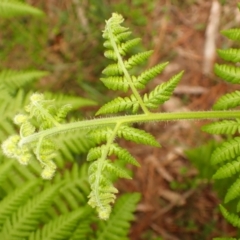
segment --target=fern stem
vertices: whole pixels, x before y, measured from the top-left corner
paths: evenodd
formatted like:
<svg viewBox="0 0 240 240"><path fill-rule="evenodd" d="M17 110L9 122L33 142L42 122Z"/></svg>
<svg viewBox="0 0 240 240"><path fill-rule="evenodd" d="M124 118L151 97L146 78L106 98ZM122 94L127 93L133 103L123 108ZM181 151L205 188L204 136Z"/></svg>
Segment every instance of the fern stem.
<svg viewBox="0 0 240 240"><path fill-rule="evenodd" d="M142 98L137 90L134 85L131 77L129 73L124 64L122 57L119 52L115 41L114 40L114 34L113 36L111 25L110 27L109 25L108 30L110 37L110 41L113 47L113 49L117 56L118 62L118 64L120 64L122 70L127 81L128 82L131 89L134 95L138 101L142 109L145 114L149 114L150 112L145 105L142 99ZM108 24L107 25L108 27Z"/></svg>
<svg viewBox="0 0 240 240"><path fill-rule="evenodd" d="M20 146L29 143L36 141L41 137L45 138L53 136L53 135L69 131L73 131L78 129L93 129L101 126L105 126L114 125L117 123L121 123L128 124L140 122L163 121L189 120L193 120L216 119L225 119L240 118L240 111L237 110L233 111L209 111L187 112L160 113L139 114L137 115L130 115L95 119L63 124L59 126L44 130L23 138L19 143Z"/></svg>

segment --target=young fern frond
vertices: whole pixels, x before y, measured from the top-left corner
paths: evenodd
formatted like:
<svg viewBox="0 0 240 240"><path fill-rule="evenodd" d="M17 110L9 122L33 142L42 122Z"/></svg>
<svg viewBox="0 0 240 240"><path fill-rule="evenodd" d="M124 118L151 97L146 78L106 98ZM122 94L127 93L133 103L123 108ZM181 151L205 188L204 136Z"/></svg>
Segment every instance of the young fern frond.
<svg viewBox="0 0 240 240"><path fill-rule="evenodd" d="M41 16L45 14L40 10L25 3L17 0L1 0L0 5L0 17L10 17L20 15L28 15Z"/></svg>

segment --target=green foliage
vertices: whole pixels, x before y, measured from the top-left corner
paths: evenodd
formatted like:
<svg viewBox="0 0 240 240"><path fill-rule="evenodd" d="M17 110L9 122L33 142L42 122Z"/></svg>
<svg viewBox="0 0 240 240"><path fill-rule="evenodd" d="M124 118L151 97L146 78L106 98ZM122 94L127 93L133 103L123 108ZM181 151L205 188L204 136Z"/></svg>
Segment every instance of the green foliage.
<svg viewBox="0 0 240 240"><path fill-rule="evenodd" d="M0 5L0 17L11 17L19 15L28 15L30 14L36 16L41 16L45 14L40 10L22 2L17 0L1 0Z"/></svg>
<svg viewBox="0 0 240 240"><path fill-rule="evenodd" d="M92 162L88 170L91 192L89 195L89 204L97 210L101 219L108 219L111 211L111 204L115 202L117 190L113 185L113 180L119 177L124 178L131 178L124 166L128 163L135 165L139 165L127 150L122 149L115 141L116 137L139 143L159 147L159 144L152 135L142 130L132 127L131 124L135 120L125 121L122 116L117 120L109 124L101 118L88 121L72 122L65 125L65 119L67 114L71 108L70 104L59 104L60 101L47 100L43 94L35 93L30 96L30 102L25 108L25 112L19 114L14 117L14 123L20 126L20 134L12 136L5 141L2 146L4 152L8 157L15 158L23 165L28 165L32 159L37 158L42 168L42 177L46 179L51 179L55 173L58 165L65 165L57 155L57 145L60 150L61 155L66 156L72 159L71 153L77 153L81 150L84 151L96 144L101 145L91 149L87 158ZM147 83L163 71L168 63L161 64L146 70L138 76L133 75L134 68L143 63L151 55L152 51L147 51L131 55L130 50L138 45L140 41L140 38L129 39L131 32L126 28L122 26L123 19L121 15L113 14L111 18L107 21L103 36L105 40L104 45L107 49L104 55L115 62L108 65L103 71L106 77L101 79L110 89L126 91L131 90L132 94L128 97L123 98L119 97L102 106L95 115L118 113L122 111L131 110L134 114L139 110L147 117L154 114L149 110L156 108L169 99L182 76L182 72L174 76L167 82L161 84L148 94L147 93L142 97L138 90L144 88ZM93 103L85 100L84 105ZM69 138L64 136L59 133L65 133ZM84 139L85 147L81 139ZM75 133L78 135L77 139Z"/></svg>
<svg viewBox="0 0 240 240"><path fill-rule="evenodd" d="M7 164L3 156L0 182L1 186L0 221L1 227L0 238L7 239L29 239L33 240L42 239L127 239L127 233L130 227L129 222L134 219L133 212L139 199L139 194L125 195L116 200L118 190L114 185L114 181L119 178L132 179L125 164L139 165L135 158L127 150L122 148L116 140L120 138L142 144L160 147L154 136L133 126L133 123L187 119L224 118L224 121L214 123L203 128L206 132L221 134L238 134L240 114L238 110L234 111L224 111L227 109L239 106L238 98L239 92L235 92L224 96L215 104L214 109L219 111L184 113L158 113L152 112L170 98L182 77L183 72L174 75L168 81L158 85L150 92L143 91L148 83L164 70L168 63L161 63L138 74L138 67L151 57L152 51L144 51L136 53L140 43L141 38L131 38L131 31L122 25L124 20L121 15L113 13L111 18L107 20L103 34L105 51L104 56L111 61L103 71L104 76L100 79L106 87L113 90L121 91L125 94L116 98L104 105L97 111L96 115L108 115L89 120L76 120L67 116L71 110L75 110L82 106L92 106L93 102L85 99L66 96L59 94L54 101L49 94L31 93L27 96L22 88L34 79L45 76L47 72L26 72L21 74L14 72L3 72L1 78L7 78L11 80L1 82L0 88L3 98L0 110L4 118L0 126L5 132L1 136L10 135L8 139L3 142L2 149L6 157L15 159L22 165L28 165L29 169L16 164ZM212 155L211 160L214 165L221 164L213 178L224 178L231 177L239 172L240 137L235 137L226 141L217 148ZM223 65L215 65L215 73L231 83L239 83L239 68L235 66ZM237 179L228 190L224 202L228 202L239 197L238 188L240 179ZM239 60L237 50L219 51L218 53L225 59L235 63ZM77 164L69 163L82 152L88 152L87 159L90 165L81 167ZM226 219L235 226L239 227L240 223L238 216L229 213L224 207L220 206L221 211ZM223 32L228 38L237 39L239 34L236 30ZM15 128L10 121L14 117L15 124L20 127L19 133L15 133ZM96 209L100 220L95 218L92 209L87 206L86 201L91 207ZM96 232L92 231L90 224L96 225ZM37 180L40 172L43 179L50 181ZM8 17L15 13L8 10ZM14 8L23 9L20 7L17 3ZM24 8L25 13L31 11ZM236 208L240 209L240 203Z"/></svg>
<svg viewBox="0 0 240 240"><path fill-rule="evenodd" d="M216 171L212 178L216 179L230 178L232 181L226 181L227 185L227 193L224 198L224 202L227 203L235 199L239 199L239 190L240 178L237 176L240 170L240 150L239 123L239 119L236 115L232 120L224 120L208 124L202 128L205 131L212 134L225 134L229 137L221 143L213 152L211 156L211 164L216 166ZM239 84L240 71L236 64L239 62L239 49L229 49L225 50L218 50L219 56L225 60L233 62L236 65L220 64L216 64L214 68L216 75L231 83ZM239 91L235 91L235 92L224 95L214 104L213 109L216 110L225 110L238 107L240 106ZM230 213L224 206L220 205L220 211L229 223L236 227L240 228L240 220L238 215L234 213ZM230 29L222 32L227 38L234 40L240 40L240 29ZM239 213L239 203L235 209L235 211ZM214 238L217 239L235 239L233 238Z"/></svg>

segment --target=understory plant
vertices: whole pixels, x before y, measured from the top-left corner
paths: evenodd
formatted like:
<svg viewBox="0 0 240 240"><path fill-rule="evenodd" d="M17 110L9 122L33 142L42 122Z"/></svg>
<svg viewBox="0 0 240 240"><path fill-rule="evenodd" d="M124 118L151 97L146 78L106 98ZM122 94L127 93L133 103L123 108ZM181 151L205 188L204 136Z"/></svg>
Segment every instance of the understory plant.
<svg viewBox="0 0 240 240"><path fill-rule="evenodd" d="M129 221L133 219L133 212L139 199L139 194L125 195L116 200L118 190L113 183L119 178L131 179L127 165L140 165L128 150L120 146L117 139L122 138L126 140L155 147L161 146L151 133L135 127L133 123L204 119L225 119L204 127L203 130L215 134L229 134L234 135L239 131L240 115L240 110L228 110L239 105L239 91L224 95L214 106L214 110L208 111L167 113L158 111L159 107L170 98L181 79L183 71L174 75L167 81L158 85L150 92L146 92L146 85L166 68L169 63L161 63L143 71L139 74L138 70L151 55L152 51L136 52L136 48L140 42L141 38L131 38L131 31L122 25L124 20L120 14L113 13L111 18L107 20L103 34L105 51L104 55L110 61L103 71L103 75L100 79L107 88L125 93L100 107L94 118L86 120L79 120L71 119L67 122L67 116L73 108L73 103L68 103L38 92L30 94L29 101L22 110L15 111L14 123L20 127L17 134L14 129L9 132L10 136L2 145L2 149L5 156L0 169L0 178L2 201L0 207L0 219L2 223L0 239L115 239L127 239L127 232L129 228ZM238 159L240 148L240 139L234 136L219 147L212 155L212 163L218 164L228 160L227 164L218 168L215 178L231 176L239 171L240 167ZM215 65L215 73L232 83L238 83L240 70L237 66ZM239 62L239 49L219 50L220 56L227 60ZM79 153L82 148L87 151L87 163L81 167L74 162L74 153ZM221 205L220 209L226 219L235 226L240 227L240 221L237 215L231 214ZM238 179L229 189L226 198L227 202L239 196ZM223 33L233 39L238 39L240 35L239 30L233 29ZM30 166L20 168L15 162L5 159L6 157L16 159L20 164ZM99 218L96 218L92 209L96 209ZM66 164L70 157L71 165ZM22 182L24 187L18 188ZM85 205L86 201L92 208ZM7 177L10 172L13 177ZM92 103L85 102L84 106ZM228 238L214 238L223 240ZM44 227L38 228L43 223ZM96 225L96 231L92 231ZM15 171L13 175L13 165Z"/></svg>
<svg viewBox="0 0 240 240"><path fill-rule="evenodd" d="M90 192L87 176L88 164L81 164L81 154L85 154L95 144L90 139L86 139L85 134L80 131L70 132L57 137L58 153L54 160L58 166L58 170L51 182L39 178L40 172L39 164L35 161L31 161L27 167L21 165L14 161L9 161L9 159L0 152L0 239L7 240L17 240L30 239L34 240L67 239L71 240L102 239L128 239L127 236L130 226L129 222L133 220L133 213L140 198L139 193L127 194L123 194L116 203L111 216L107 222L103 222L96 218L94 211L87 204L88 196ZM2 143L9 136L15 135L17 130L12 120L16 114L21 112L25 105L29 104L29 99L33 93L33 90L29 91L29 87L39 79L48 75L49 73L45 71L27 70L29 71L18 71L11 69L6 69L0 72L0 111L1 115L0 128L0 138ZM0 17L11 17L24 15L43 16L43 12L22 2L21 1L0 1ZM43 94L48 98L55 99L55 107L65 105L68 110L73 112L82 107L86 107L96 105L94 101L76 96L46 92ZM75 121L74 117L69 114L68 121Z"/></svg>

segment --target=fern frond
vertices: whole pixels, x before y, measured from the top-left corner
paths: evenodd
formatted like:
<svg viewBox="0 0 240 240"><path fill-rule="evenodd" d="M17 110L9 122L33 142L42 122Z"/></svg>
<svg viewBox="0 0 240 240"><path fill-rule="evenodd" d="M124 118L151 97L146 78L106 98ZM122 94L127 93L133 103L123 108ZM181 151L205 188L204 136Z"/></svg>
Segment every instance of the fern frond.
<svg viewBox="0 0 240 240"><path fill-rule="evenodd" d="M212 123L205 125L202 128L202 130L211 134L230 134L232 135L238 132L239 134L240 130L240 119L236 119L236 121L234 120L225 120Z"/></svg>
<svg viewBox="0 0 240 240"><path fill-rule="evenodd" d="M21 88L43 77L48 75L49 73L45 71L39 71L35 70L29 71L19 71L9 70L5 70L1 72L0 73L0 82L4 84L6 88L6 89L11 95L17 92L19 88ZM1 7L1 3L0 1L0 5Z"/></svg>
<svg viewBox="0 0 240 240"><path fill-rule="evenodd" d="M90 210L89 208L82 208L84 209L79 208L79 209L67 214L59 216L59 217L45 225L44 226L43 228L38 230L30 235L28 239L31 240L43 240L41 239L48 240L60 240L69 239L76 227L78 222L82 219L83 219L89 216Z"/></svg>
<svg viewBox="0 0 240 240"><path fill-rule="evenodd" d="M7 218L11 217L12 214L17 211L20 206L26 202L26 201L32 193L34 188L39 184L39 180L34 181L28 182L19 188L7 195L0 203L0 231L2 228L3 224Z"/></svg>
<svg viewBox="0 0 240 240"><path fill-rule="evenodd" d="M117 156L117 158L124 161L124 162L132 164L136 166L140 166L139 164L133 156L126 150L122 148L116 144L111 144L110 148L109 149L108 156L113 154ZM100 158L103 152L106 145L102 145L101 147L96 147L91 149L88 154L87 159L88 161L92 161L97 159Z"/></svg>
<svg viewBox="0 0 240 240"><path fill-rule="evenodd" d="M1 0L0 5L0 16L3 17L10 17L20 15L28 15L41 16L45 14L40 10L25 3L15 0Z"/></svg>
<svg viewBox="0 0 240 240"><path fill-rule="evenodd" d="M85 153L91 148L95 146L95 143L89 138L88 137L88 132L86 131L79 130L81 131L79 131L75 130L77 131L66 132L66 133L61 135L61 134L57 136L57 140L58 150L59 154L55 157L57 164L60 160L60 162L66 162L63 160L73 161L76 157L76 155L79 155Z"/></svg>
<svg viewBox="0 0 240 240"><path fill-rule="evenodd" d="M240 32L238 28L234 28L236 29L232 28L234 29L222 30L221 32L223 35L232 40L238 40L236 41L240 40Z"/></svg>
<svg viewBox="0 0 240 240"><path fill-rule="evenodd" d="M157 65L145 71L135 80L134 85L137 87L135 88L141 89L145 88L146 84L151 80L161 73L165 68L168 64L168 62L166 62Z"/></svg>
<svg viewBox="0 0 240 240"><path fill-rule="evenodd" d="M240 170L240 159L238 156L237 160L230 162L226 164L219 168L213 176L213 179L220 179L230 177L239 172Z"/></svg>
<svg viewBox="0 0 240 240"><path fill-rule="evenodd" d="M91 238L93 234L93 230L91 225L94 221L93 216L92 218L89 214L88 217L84 219L82 219L76 228L76 229L69 240L82 240L91 239Z"/></svg>
<svg viewBox="0 0 240 240"><path fill-rule="evenodd" d="M117 134L118 134L119 137L128 140L138 143L149 145L153 146L160 147L160 145L156 140L151 134L146 132L143 130L138 129L130 127L125 125L126 126L121 126Z"/></svg>
<svg viewBox="0 0 240 240"><path fill-rule="evenodd" d="M226 220L234 226L239 228L240 226L240 219L236 214L232 214L227 211L226 208L224 208L221 204L220 206L220 210Z"/></svg>
<svg viewBox="0 0 240 240"><path fill-rule="evenodd" d="M149 94L145 94L143 99L146 106L151 109L156 108L161 104L168 100L169 99L180 80L183 74L183 71L182 71L171 78L169 81L158 86L151 92Z"/></svg>
<svg viewBox="0 0 240 240"><path fill-rule="evenodd" d="M129 96L131 97L127 97L121 98L123 97L118 97L102 106L97 112L96 115L113 113L117 113L122 111L131 110L132 110L133 113L136 113L138 110L140 105L135 96L133 95Z"/></svg>
<svg viewBox="0 0 240 240"><path fill-rule="evenodd" d="M114 76L121 75L119 76L123 75L123 69L117 64L110 64L101 72L104 74L108 76Z"/></svg>
<svg viewBox="0 0 240 240"><path fill-rule="evenodd" d="M130 226L130 221L134 220L134 216L133 213L136 209L136 205L140 199L140 194L136 193L132 193L134 194L125 194L122 196L117 200L112 213L110 217L107 222L101 222L97 231L96 234L97 235L96 240L123 240L128 239L127 235L131 225Z"/></svg>
<svg viewBox="0 0 240 240"><path fill-rule="evenodd" d="M217 51L218 55L223 59L227 61L230 61L234 63L240 62L240 49L231 48L229 49L223 49L225 50L219 49Z"/></svg>
<svg viewBox="0 0 240 240"><path fill-rule="evenodd" d="M123 90L121 91L126 92L129 88L129 84L126 79L122 76L112 76L103 78L100 79L108 89L117 90Z"/></svg>
<svg viewBox="0 0 240 240"><path fill-rule="evenodd" d="M132 55L131 57L124 61L124 66L125 64L126 69L132 69L134 67L143 63L152 55L153 51L151 50L147 51L146 51Z"/></svg>
<svg viewBox="0 0 240 240"><path fill-rule="evenodd" d="M240 82L240 67L233 66L224 64L215 64L214 67L214 71L216 75L222 78L226 81L235 84L239 84Z"/></svg>
<svg viewBox="0 0 240 240"><path fill-rule="evenodd" d="M238 178L228 189L226 196L225 194L224 202L227 203L230 201L235 199L240 196L239 186L240 184L240 178Z"/></svg>
<svg viewBox="0 0 240 240"><path fill-rule="evenodd" d="M240 106L240 91L235 91L231 93L228 93L219 98L217 102L214 104L213 109L216 110L225 110L237 107L238 106Z"/></svg>
<svg viewBox="0 0 240 240"><path fill-rule="evenodd" d="M3 226L1 234L1 239L15 240L16 238L20 238L19 239L28 237L32 231L34 231L40 220L40 218L44 213L44 212L49 206L52 202L59 189L63 183L59 183L46 189L38 195L32 199L28 200L26 204L20 207L17 212L13 214L10 218L7 219Z"/></svg>
<svg viewBox="0 0 240 240"><path fill-rule="evenodd" d="M236 137L236 138L224 142L212 153L211 162L214 165L228 160L233 159L240 155L240 137Z"/></svg>

